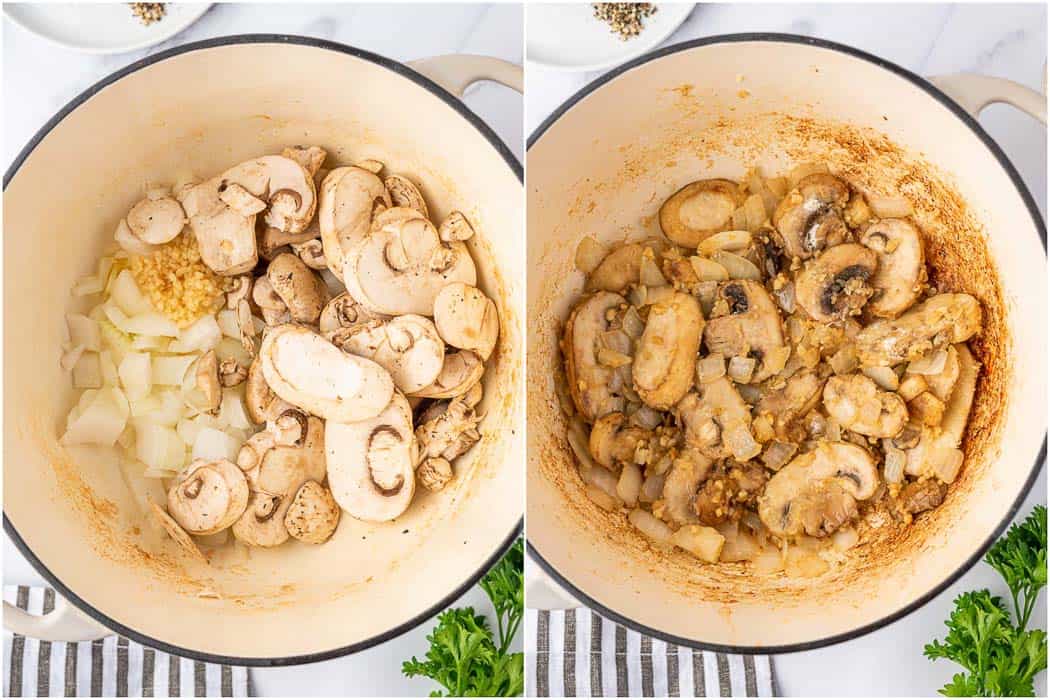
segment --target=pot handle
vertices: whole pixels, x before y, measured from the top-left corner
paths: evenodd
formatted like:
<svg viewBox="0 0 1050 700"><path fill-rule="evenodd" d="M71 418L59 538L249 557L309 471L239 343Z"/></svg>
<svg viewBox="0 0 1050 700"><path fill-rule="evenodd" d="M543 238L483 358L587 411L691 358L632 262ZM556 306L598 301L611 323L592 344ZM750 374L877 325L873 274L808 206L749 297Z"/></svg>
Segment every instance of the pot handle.
<svg viewBox="0 0 1050 700"><path fill-rule="evenodd" d="M4 627L14 633L27 637L54 642L71 642L88 641L112 635L112 632L84 614L60 596L56 596L54 611L43 615L31 614L5 601L3 619Z"/></svg>
<svg viewBox="0 0 1050 700"><path fill-rule="evenodd" d="M523 93L523 70L521 66L494 57L468 54L453 54L420 59L409 62L409 66L433 81L457 97L462 98L467 87L476 82L483 81L497 82L518 92Z"/></svg>
<svg viewBox="0 0 1050 700"><path fill-rule="evenodd" d="M574 598L542 570L534 561L530 561L525 568L525 578L526 604L528 608L543 610L560 609L571 609L585 606Z"/></svg>
<svg viewBox="0 0 1050 700"><path fill-rule="evenodd" d="M962 73L940 76L933 76L928 79L975 118L988 105L996 103L1005 103L1017 108L1043 123L1047 123L1047 99L1045 95L1012 80L975 74Z"/></svg>

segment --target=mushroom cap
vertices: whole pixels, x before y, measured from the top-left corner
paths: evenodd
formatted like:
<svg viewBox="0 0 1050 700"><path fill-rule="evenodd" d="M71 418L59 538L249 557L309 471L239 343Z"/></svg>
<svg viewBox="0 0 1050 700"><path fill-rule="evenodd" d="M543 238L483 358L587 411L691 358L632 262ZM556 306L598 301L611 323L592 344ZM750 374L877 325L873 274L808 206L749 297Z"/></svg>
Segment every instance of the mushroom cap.
<svg viewBox="0 0 1050 700"><path fill-rule="evenodd" d="M445 354L441 370L436 379L429 385L413 393L411 396L425 398L450 398L463 395L479 383L485 369L484 363L477 355L470 351L462 350L457 352Z"/></svg>
<svg viewBox="0 0 1050 700"><path fill-rule="evenodd" d="M561 346L565 362L568 388L578 411L586 421L592 421L612 411L622 410L624 402L622 397L614 395L609 388L613 370L598 363L597 359L598 339L610 326L605 314L627 302L620 294L601 291L583 298L572 311L566 324Z"/></svg>
<svg viewBox="0 0 1050 700"><path fill-rule="evenodd" d="M336 502L350 515L361 520L383 522L396 518L406 510L411 502L415 487L414 465L416 461L417 446L412 427L412 413L408 402L402 394L395 392L389 404L377 415L369 419L355 422L327 422L325 436L329 484Z"/></svg>
<svg viewBox="0 0 1050 700"><path fill-rule="evenodd" d="M475 265L465 244L461 242L443 243L439 238L433 223L418 217L388 222L351 248L347 253L343 273L343 280L352 296L359 302L374 312L391 315L410 314L429 315L433 313L435 299L446 285L457 281L475 286L477 279Z"/></svg>
<svg viewBox="0 0 1050 700"><path fill-rule="evenodd" d="M245 407L251 421L256 424L262 424L276 417L292 406L277 396L268 385L262 371L262 357L256 356L249 367L245 381Z"/></svg>
<svg viewBox="0 0 1050 700"><path fill-rule="evenodd" d="M293 159L282 156L270 155L243 162L224 172L220 177L225 182L238 184L268 204L264 219L265 223L272 227L291 233L300 233L309 226L317 207L317 197L312 176L304 167Z"/></svg>
<svg viewBox="0 0 1050 700"><path fill-rule="evenodd" d="M806 438L806 429L799 424L799 419L803 417L820 402L825 381L816 371L805 369L797 372L787 379L784 385L778 389L764 392L755 409L755 416L765 415L772 416L775 433L780 440L790 442L800 442Z"/></svg>
<svg viewBox="0 0 1050 700"><path fill-rule="evenodd" d="M275 257L270 263L267 269L267 278L273 290L285 304L293 321L310 324L317 323L322 310L327 302L329 295L327 286L319 275L312 270L296 255L289 253L282 253Z"/></svg>
<svg viewBox="0 0 1050 700"><path fill-rule="evenodd" d="M644 403L659 410L668 410L682 398L692 385L696 359L704 326L704 321L700 305L695 297L676 291L667 300L651 305L644 331L639 339L633 366L633 384Z"/></svg>
<svg viewBox="0 0 1050 700"><path fill-rule="evenodd" d="M587 281L587 289L592 290L602 290L611 292L622 293L631 285L639 283L642 257L645 247L637 243L630 243L621 246L610 252L588 276Z"/></svg>
<svg viewBox="0 0 1050 700"><path fill-rule="evenodd" d="M729 228L733 212L743 204L744 198L737 183L723 179L710 179L693 182L680 189L664 202L659 211L659 222L664 235L675 244L694 249L706 238Z"/></svg>
<svg viewBox="0 0 1050 700"><path fill-rule="evenodd" d="M458 211L452 211L441 223L438 230L440 239L445 242L460 241L464 241L469 239L474 235L474 231L464 214Z"/></svg>
<svg viewBox="0 0 1050 700"><path fill-rule="evenodd" d="M428 318L412 314L407 314L384 321L375 320L353 326L333 339L344 351L373 360L390 373L396 387L404 393L416 392L432 384L440 374L444 362L445 346L434 323Z"/></svg>
<svg viewBox="0 0 1050 700"><path fill-rule="evenodd" d="M425 218L429 218L428 208L422 194L417 186L405 177L395 174L389 176L384 180L384 184L389 194L393 206L412 208Z"/></svg>
<svg viewBox="0 0 1050 700"><path fill-rule="evenodd" d="M499 335L500 328L498 313L494 302L476 287L459 282L454 282L447 285L440 291L435 299L433 309L434 321L441 338L448 344L461 349L474 351L483 360L487 360L491 354Z"/></svg>
<svg viewBox="0 0 1050 700"><path fill-rule="evenodd" d="M828 535L844 521L843 512L855 509L854 500L866 500L874 494L879 481L874 461L866 450L852 443L840 442L820 442L817 447L794 458L769 480L763 494L759 499L759 517L772 534L782 537L796 536L806 532L814 537Z"/></svg>
<svg viewBox="0 0 1050 700"><path fill-rule="evenodd" d="M319 330L327 337L331 332L335 331L372 320L387 320L387 315L375 314L359 303L346 291L330 299L322 310L319 319Z"/></svg>
<svg viewBox="0 0 1050 700"><path fill-rule="evenodd" d="M772 222L780 236L785 253L791 258L807 259L826 247L834 246L845 240L848 231L842 217L842 210L848 202L850 191L848 185L836 177L827 173L815 173L801 179L795 188L781 200L774 213Z"/></svg>
<svg viewBox="0 0 1050 700"><path fill-rule="evenodd" d="M861 244L845 243L827 249L805 267L795 280L795 293L797 302L812 319L827 323L838 321L859 313L874 291L869 282L875 273L877 258L873 251Z"/></svg>
<svg viewBox="0 0 1050 700"><path fill-rule="evenodd" d="M419 418L415 432L418 445L417 461L431 457L440 457L450 460L457 458L468 450L481 439L481 435L477 428L480 418L463 396L451 401L436 403L427 409Z"/></svg>
<svg viewBox="0 0 1050 700"><path fill-rule="evenodd" d="M281 156L295 161L301 165L308 173L312 177L316 174L323 164L327 156L327 152L323 148L316 146L295 146L283 148Z"/></svg>
<svg viewBox="0 0 1050 700"><path fill-rule="evenodd" d="M394 390L394 383L388 371L371 360L346 353L310 329L292 325L285 325L272 329L264 339L259 353L263 378L276 395L308 413L333 421L355 421L375 417L389 402Z"/></svg>
<svg viewBox="0 0 1050 700"><path fill-rule="evenodd" d="M187 222L186 214L178 201L170 197L151 199L147 197L132 207L126 218L127 224L134 236L146 243L157 245L167 243L179 235Z"/></svg>
<svg viewBox="0 0 1050 700"><path fill-rule="evenodd" d="M202 261L213 271L221 275L236 275L251 271L258 261L255 227L255 215L245 216L225 204L219 197L219 188L222 182L221 178L214 178L187 189L181 194L180 201L186 213L198 244Z"/></svg>
<svg viewBox="0 0 1050 700"><path fill-rule="evenodd" d="M244 475L234 463L224 460L196 460L188 466L168 491L168 510L175 521L187 532L198 535L214 534L232 525L244 511L248 501L248 485Z"/></svg>
<svg viewBox="0 0 1050 700"><path fill-rule="evenodd" d="M856 341L860 363L865 366L891 366L901 362L915 360L933 350L966 341L981 329L982 308L976 298L964 293L946 293L936 295L914 306L896 319L882 319L867 326L858 333Z"/></svg>
<svg viewBox="0 0 1050 700"><path fill-rule="evenodd" d="M714 306L704 329L703 340L710 353L719 353L726 357L752 357L759 361L751 379L753 383L761 382L773 374L774 369L763 360L769 352L784 345L784 336L779 313L767 290L760 283L750 280L733 280L719 283Z"/></svg>
<svg viewBox="0 0 1050 700"><path fill-rule="evenodd" d="M377 209L389 208L392 204L389 195L381 179L374 173L358 166L339 167L329 172L322 182L319 198L318 220L325 257L331 270L336 277L342 279L346 251L363 238L368 235Z"/></svg>
<svg viewBox="0 0 1050 700"><path fill-rule="evenodd" d="M859 237L860 242L875 252L878 259L877 269L870 281L875 293L867 306L868 312L875 316L886 318L896 318L915 302L922 290L922 285L926 276L924 250L919 229L910 220L891 218L878 220L868 224Z"/></svg>
<svg viewBox="0 0 1050 700"><path fill-rule="evenodd" d="M311 480L304 483L295 494L284 517L284 525L291 536L301 541L312 544L320 544L328 540L337 528L341 512L330 491L319 483Z"/></svg>
<svg viewBox="0 0 1050 700"><path fill-rule="evenodd" d="M842 427L860 434L880 438L890 438L899 434L908 420L909 414L904 400L897 394L879 389L873 380L861 373L841 376L834 376L828 379L823 392L823 404L829 415L835 418Z"/></svg>
<svg viewBox="0 0 1050 700"><path fill-rule="evenodd" d="M607 414L596 420L592 427L589 439L589 450L597 462L608 469L614 470L623 462L633 462L636 449L640 443L648 441L651 435L648 430L634 426L625 426L625 417L623 413L615 412Z"/></svg>

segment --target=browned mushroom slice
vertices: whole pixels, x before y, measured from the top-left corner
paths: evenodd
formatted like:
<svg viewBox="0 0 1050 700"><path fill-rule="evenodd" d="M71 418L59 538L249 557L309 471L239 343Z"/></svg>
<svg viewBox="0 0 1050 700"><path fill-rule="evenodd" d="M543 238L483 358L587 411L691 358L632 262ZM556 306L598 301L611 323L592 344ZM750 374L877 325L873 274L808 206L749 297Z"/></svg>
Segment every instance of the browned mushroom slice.
<svg viewBox="0 0 1050 700"><path fill-rule="evenodd" d="M710 352L722 354L725 358L740 357L751 357L758 361L751 379L752 383L762 382L781 368L767 361L773 351L779 352L784 346L784 338L779 314L768 292L760 283L749 280L734 280L719 284L716 299L703 334L704 343Z"/></svg>
<svg viewBox="0 0 1050 700"><path fill-rule="evenodd" d="M909 482L901 491L898 498L901 507L906 513L916 514L933 509L942 503L947 491L948 486L934 479Z"/></svg>
<svg viewBox="0 0 1050 700"><path fill-rule="evenodd" d="M248 485L242 472L235 464L226 460L197 460L190 464L168 491L168 510L177 523L190 534L204 535L218 532L233 524L244 511L248 500Z"/></svg>
<svg viewBox="0 0 1050 700"><path fill-rule="evenodd" d="M761 467L751 463L745 463L721 467L715 470L705 481L699 490L693 502L693 508L700 523L711 526L738 520L742 517L746 508L753 506L756 498L768 480L768 473Z"/></svg>
<svg viewBox="0 0 1050 700"><path fill-rule="evenodd" d="M675 409L684 433L686 444L696 447L712 460L731 456L742 461L756 457L762 447L755 441L751 432L751 414L749 406L743 400L732 382L724 376L702 385L700 394L691 392L685 396Z"/></svg>
<svg viewBox="0 0 1050 700"><path fill-rule="evenodd" d="M876 254L862 245L847 243L829 248L806 266L796 279L795 290L797 302L812 319L827 323L844 320L859 313L874 291L870 281L875 272L877 261Z"/></svg>
<svg viewBox="0 0 1050 700"><path fill-rule="evenodd" d="M712 235L733 228L730 224L733 212L742 204L744 198L738 185L732 181L721 179L710 179L691 183L679 190L664 202L659 211L660 226L665 236L678 245L695 249L701 241Z"/></svg>
<svg viewBox="0 0 1050 700"><path fill-rule="evenodd" d="M926 278L924 251L919 230L912 222L906 219L882 219L870 223L860 235L860 242L875 252L878 257L877 269L870 281L875 293L866 308L872 315L885 318L896 318L917 300Z"/></svg>
<svg viewBox="0 0 1050 700"><path fill-rule="evenodd" d="M610 412L621 410L624 406L624 398L614 394L610 387L614 370L599 363L597 359L599 339L609 328L607 313L616 309L621 305L626 305L626 300L618 294L607 292L598 292L581 300L573 310L566 324L561 344L570 394L580 414L590 422Z"/></svg>
<svg viewBox="0 0 1050 700"><path fill-rule="evenodd" d="M823 393L824 407L838 422L841 427L863 435L882 438L894 437L899 434L908 420L909 412L904 400L895 393L880 390L873 380L861 374L829 377Z"/></svg>
<svg viewBox="0 0 1050 700"><path fill-rule="evenodd" d="M611 251L587 277L587 290L601 290L618 293L622 293L631 285L639 283L640 268L644 246L631 242Z"/></svg>
<svg viewBox="0 0 1050 700"><path fill-rule="evenodd" d="M771 533L780 537L793 537L805 533L815 537L823 537L830 534L856 514L856 501L867 500L874 494L879 481L874 461L866 450L850 443L836 442L822 442L814 449L796 457L770 479L763 494L759 499L758 515Z"/></svg>
<svg viewBox="0 0 1050 700"><path fill-rule="evenodd" d="M891 366L904 361L916 360L933 350L966 341L980 330L982 315L980 303L973 297L967 294L946 293L934 296L915 306L896 319L884 319L870 324L858 333L856 340L859 359L864 366Z"/></svg>
<svg viewBox="0 0 1050 700"><path fill-rule="evenodd" d="M284 525L291 536L301 541L312 544L321 544L328 540L337 528L340 516L340 509L329 490L316 481L311 480L304 483L295 494L284 517Z"/></svg>
<svg viewBox="0 0 1050 700"><path fill-rule="evenodd" d="M694 500L700 486L707 477L714 462L697 449L685 448L679 456L675 458L664 482L661 501L654 505L654 512L659 512L661 518L680 525L699 522L694 507Z"/></svg>
<svg viewBox="0 0 1050 700"><path fill-rule="evenodd" d="M817 373L811 370L803 370L792 375L780 389L764 392L756 407L755 416L766 415L772 418L775 433L778 439L787 442L800 442L806 438L806 430L800 423L800 419L804 416L820 402L824 381Z"/></svg>
<svg viewBox="0 0 1050 700"><path fill-rule="evenodd" d="M399 516L408 508L415 490L414 466L418 448L412 429L412 412L407 400L396 391L389 405L378 415L370 419L351 423L327 422L325 435L329 482L333 495L340 506L356 519L378 522L389 521Z"/></svg>
<svg viewBox="0 0 1050 700"><path fill-rule="evenodd" d="M595 422L590 433L589 446L591 454L598 463L610 470L625 462L633 462L639 445L645 444L650 438L650 432L646 429L625 424L626 419L622 413L617 412L604 415Z"/></svg>
<svg viewBox="0 0 1050 700"><path fill-rule="evenodd" d="M643 402L659 410L668 410L682 398L692 385L696 359L704 326L704 320L699 303L693 296L675 291L668 300L655 304L650 308L644 331L639 340L632 373L634 386Z"/></svg>
<svg viewBox="0 0 1050 700"><path fill-rule="evenodd" d="M807 259L827 247L838 245L846 239L848 231L842 217L842 211L848 202L850 191L846 184L834 176L826 173L817 173L802 178L794 189L781 200L774 213L772 222L779 234L786 255L792 258Z"/></svg>

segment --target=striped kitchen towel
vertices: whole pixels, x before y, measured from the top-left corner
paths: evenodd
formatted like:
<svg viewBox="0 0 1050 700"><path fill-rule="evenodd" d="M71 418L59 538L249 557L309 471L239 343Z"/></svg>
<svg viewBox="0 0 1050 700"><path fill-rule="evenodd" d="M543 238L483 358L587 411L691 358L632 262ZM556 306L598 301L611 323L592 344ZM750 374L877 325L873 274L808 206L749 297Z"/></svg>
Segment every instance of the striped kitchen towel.
<svg viewBox="0 0 1050 700"><path fill-rule="evenodd" d="M203 663L167 654L115 635L92 641L73 643L43 641L12 634L5 629L3 640L3 696L8 697L245 697L251 695L247 668ZM22 586L4 586L4 600L35 614L50 612L55 606L55 591L50 588Z"/></svg>
<svg viewBox="0 0 1050 700"><path fill-rule="evenodd" d="M555 697L774 697L778 695L772 657L715 653L678 646L635 632L602 617L585 607L566 610L527 610L527 689L530 696Z"/></svg>

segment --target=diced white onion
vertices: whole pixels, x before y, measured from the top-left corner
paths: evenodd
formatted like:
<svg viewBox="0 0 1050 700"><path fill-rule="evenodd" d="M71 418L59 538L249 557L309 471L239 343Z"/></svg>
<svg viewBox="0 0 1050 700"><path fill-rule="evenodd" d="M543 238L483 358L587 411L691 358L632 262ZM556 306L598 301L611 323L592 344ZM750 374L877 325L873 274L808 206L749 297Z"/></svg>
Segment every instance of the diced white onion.
<svg viewBox="0 0 1050 700"><path fill-rule="evenodd" d="M888 391L896 391L899 386L899 379L897 375L891 367L875 366L863 368L862 373L871 379L882 389Z"/></svg>
<svg viewBox="0 0 1050 700"><path fill-rule="evenodd" d="M122 219L117 227L114 238L118 245L125 251L131 254L144 256L149 255L156 250L156 246L145 242L135 236L127 225L126 220Z"/></svg>
<svg viewBox="0 0 1050 700"><path fill-rule="evenodd" d="M186 459L186 450L184 444L173 428L150 423L136 419L136 458L152 469L177 471L183 467Z"/></svg>
<svg viewBox="0 0 1050 700"><path fill-rule="evenodd" d="M623 466L617 485L616 492L621 501L628 507L632 508L636 506L638 501L642 482L642 474L640 469L636 464L628 463Z"/></svg>
<svg viewBox="0 0 1050 700"><path fill-rule="evenodd" d="M588 498L602 509L610 512L617 510L620 506L619 501L601 489L593 485L587 485L585 491Z"/></svg>
<svg viewBox="0 0 1050 700"><path fill-rule="evenodd" d="M948 354L945 349L938 349L910 363L907 368L907 373L923 375L936 375L941 373L944 369L947 360Z"/></svg>
<svg viewBox="0 0 1050 700"><path fill-rule="evenodd" d="M193 352L205 352L215 347L222 338L223 333L215 317L211 315L204 315L192 324L179 332L176 341L172 342L169 348L170 352L180 353Z"/></svg>
<svg viewBox="0 0 1050 700"><path fill-rule="evenodd" d="M72 287L72 294L77 297L81 297L101 293L104 289L104 284L97 276L88 276L79 279Z"/></svg>
<svg viewBox="0 0 1050 700"><path fill-rule="evenodd" d="M130 352L125 355L118 368L118 373L121 383L129 400L135 401L147 397L152 389L152 367L149 353L140 353Z"/></svg>
<svg viewBox="0 0 1050 700"><path fill-rule="evenodd" d="M176 425L176 431L180 438L186 445L191 446L194 444L200 431L205 428L209 428L219 430L220 426L218 420L209 414L200 414L192 418L181 418Z"/></svg>
<svg viewBox="0 0 1050 700"><path fill-rule="evenodd" d="M115 387L107 387L91 394L89 404L83 407L78 406L76 417L69 421L67 430L60 440L62 445L92 445L113 446L124 430L129 413L127 401L121 391Z"/></svg>
<svg viewBox="0 0 1050 700"><path fill-rule="evenodd" d="M745 425L741 424L725 430L723 434L723 441L732 454L734 458L740 461L746 461L758 455L761 451L761 447L754 439L751 433Z"/></svg>
<svg viewBox="0 0 1050 700"><path fill-rule="evenodd" d="M236 311L229 309L222 309L217 313L216 318L217 323L224 337L240 340L240 330Z"/></svg>
<svg viewBox="0 0 1050 700"><path fill-rule="evenodd" d="M178 336L179 332L178 326L168 318L157 312L150 312L129 318L121 329L128 333L143 335L164 336L173 338Z"/></svg>
<svg viewBox="0 0 1050 700"><path fill-rule="evenodd" d="M751 243L752 237L750 232L745 230L729 230L712 235L699 243L697 251L700 256L709 257L717 251L734 251L746 249Z"/></svg>
<svg viewBox="0 0 1050 700"><path fill-rule="evenodd" d="M774 291L774 295L778 305L786 313L791 314L795 312L796 306L796 292L794 282L787 282L781 288Z"/></svg>
<svg viewBox="0 0 1050 700"><path fill-rule="evenodd" d="M832 543L835 549L841 552L849 550L857 544L859 536L856 530L852 528L841 528L832 535Z"/></svg>
<svg viewBox="0 0 1050 700"><path fill-rule="evenodd" d="M726 374L726 365L724 357L721 353L711 353L697 362L697 379L702 384L709 383L718 379Z"/></svg>
<svg viewBox="0 0 1050 700"><path fill-rule="evenodd" d="M646 503L652 503L658 500L662 496L666 474L652 474L645 479L642 485L639 495L639 501Z"/></svg>
<svg viewBox="0 0 1050 700"><path fill-rule="evenodd" d="M99 355L99 362L103 385L112 386L119 383L119 376L113 354L110 350L103 350Z"/></svg>
<svg viewBox="0 0 1050 700"><path fill-rule="evenodd" d="M83 352L74 366L72 374L74 387L79 389L96 388L100 388L103 384L103 378L100 364L99 353L93 352Z"/></svg>
<svg viewBox="0 0 1050 700"><path fill-rule="evenodd" d="M657 518L647 511L637 508L628 513L628 518L631 523L647 537L661 544L668 544L673 533L667 524Z"/></svg>
<svg viewBox="0 0 1050 700"><path fill-rule="evenodd" d="M731 279L761 280L761 273L756 265L749 260L737 254L723 251L717 251L711 257L712 260L723 267L727 272Z"/></svg>
<svg viewBox="0 0 1050 700"><path fill-rule="evenodd" d="M723 281L729 279L729 272L720 264L706 257L692 256L689 260L695 274L701 282Z"/></svg>
<svg viewBox="0 0 1050 700"><path fill-rule="evenodd" d="M742 384L746 384L750 382L754 372L757 363L754 358L737 356L729 359L727 374L733 381Z"/></svg>
<svg viewBox="0 0 1050 700"><path fill-rule="evenodd" d="M192 458L211 460L226 459L235 463L237 455L242 443L236 438L224 432L210 428L202 428L198 433L192 447Z"/></svg>
<svg viewBox="0 0 1050 700"><path fill-rule="evenodd" d="M798 448L795 444L773 441L766 449L762 456L762 460L765 465L772 470L777 471L789 462L796 452Z"/></svg>
<svg viewBox="0 0 1050 700"><path fill-rule="evenodd" d="M958 475L964 459L964 454L961 450L952 448L936 450L931 456L932 463L931 468L931 473L944 483L949 484L954 482Z"/></svg>
<svg viewBox="0 0 1050 700"><path fill-rule="evenodd" d="M892 445L891 441L888 439L883 441L883 447L885 455L884 471L883 475L886 482L891 484L902 483L904 476L904 472L907 456L904 451Z"/></svg>
<svg viewBox="0 0 1050 700"><path fill-rule="evenodd" d="M659 287L667 285L667 281L654 257L649 254L643 254L641 261L639 276L640 284L649 287Z"/></svg>
<svg viewBox="0 0 1050 700"><path fill-rule="evenodd" d="M60 359L60 365L62 369L68 371L72 370L79 360L85 349L83 345L78 345L63 353Z"/></svg>
<svg viewBox="0 0 1050 700"><path fill-rule="evenodd" d="M725 537L714 528L700 525L685 525L671 535L670 539L673 544L687 551L703 561L710 563L717 563L725 541Z"/></svg>
<svg viewBox="0 0 1050 700"><path fill-rule="evenodd" d="M170 350L170 339L162 336L135 335L131 342L131 349L136 350L146 350L156 352L168 352L174 350Z"/></svg>
<svg viewBox="0 0 1050 700"><path fill-rule="evenodd" d="M642 405L630 418L630 422L640 427L651 430L655 429L662 423L663 417L662 413L646 405Z"/></svg>
<svg viewBox="0 0 1050 700"><path fill-rule="evenodd" d="M254 426L247 414L242 393L238 387L223 389L219 415L219 421L221 425L245 430L253 428Z"/></svg>
<svg viewBox="0 0 1050 700"><path fill-rule="evenodd" d="M913 212L913 208L908 200L900 196L877 196L868 194L866 197L868 205L872 212L879 218L901 218L911 216Z"/></svg>
<svg viewBox="0 0 1050 700"><path fill-rule="evenodd" d="M181 386L189 368L198 358L194 355L172 355L168 356L153 356L152 361L152 371L153 383L172 386Z"/></svg>
<svg viewBox="0 0 1050 700"><path fill-rule="evenodd" d="M622 328L624 333L632 340L637 340L642 334L644 330L645 324L636 310L633 306L628 308L623 317L622 322Z"/></svg>
<svg viewBox="0 0 1050 700"><path fill-rule="evenodd" d="M97 352L101 351L101 336L98 323L84 314L67 314L66 319L70 336L70 342L72 346L82 345L88 351Z"/></svg>
<svg viewBox="0 0 1050 700"><path fill-rule="evenodd" d="M139 289L130 270L124 269L116 276L109 290L110 300L116 304L127 316L134 317L155 312L153 307Z"/></svg>

